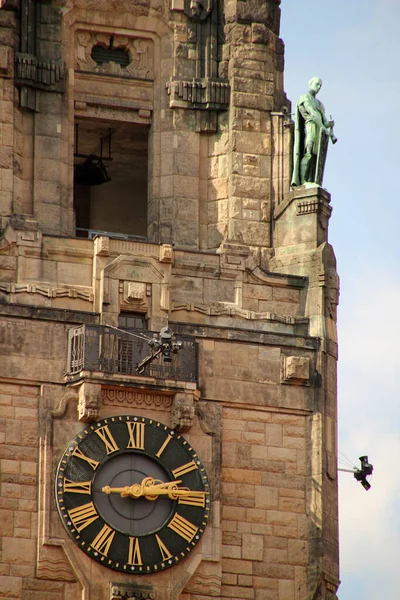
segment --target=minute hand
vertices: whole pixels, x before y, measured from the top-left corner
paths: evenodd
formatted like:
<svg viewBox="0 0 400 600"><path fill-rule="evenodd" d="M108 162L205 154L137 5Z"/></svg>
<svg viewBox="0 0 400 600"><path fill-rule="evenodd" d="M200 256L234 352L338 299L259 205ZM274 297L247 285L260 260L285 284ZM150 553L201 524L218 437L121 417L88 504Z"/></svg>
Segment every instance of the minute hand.
<svg viewBox="0 0 400 600"><path fill-rule="evenodd" d="M136 499L144 496L147 500L154 500L161 495L170 495L173 489L178 489L177 486L182 482L179 480L164 483L159 480L155 480L150 477L146 477L139 483L132 484L131 486L117 487L104 486L101 492L108 494L119 494L123 497L130 497Z"/></svg>

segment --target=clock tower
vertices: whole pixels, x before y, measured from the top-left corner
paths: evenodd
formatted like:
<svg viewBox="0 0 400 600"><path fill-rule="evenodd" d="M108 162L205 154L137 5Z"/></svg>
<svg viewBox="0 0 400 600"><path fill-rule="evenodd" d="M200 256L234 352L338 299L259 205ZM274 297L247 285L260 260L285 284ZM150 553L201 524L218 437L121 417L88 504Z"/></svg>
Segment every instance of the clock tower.
<svg viewBox="0 0 400 600"><path fill-rule="evenodd" d="M0 596L11 599L92 600L239 600L334 600L339 583L337 502L336 317L339 284L334 253L327 239L332 200L320 181L291 186L296 129L283 85L284 45L279 36L281 0L0 0L0 172L0 480Z"/></svg>

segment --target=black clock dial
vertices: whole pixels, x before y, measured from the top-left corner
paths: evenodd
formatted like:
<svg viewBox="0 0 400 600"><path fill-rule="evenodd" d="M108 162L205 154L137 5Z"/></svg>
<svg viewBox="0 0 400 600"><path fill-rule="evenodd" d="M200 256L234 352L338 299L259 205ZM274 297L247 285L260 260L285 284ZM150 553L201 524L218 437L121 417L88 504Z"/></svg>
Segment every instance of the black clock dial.
<svg viewBox="0 0 400 600"><path fill-rule="evenodd" d="M147 418L128 415L111 417L90 425L70 442L59 463L56 478L56 498L59 514L68 533L77 545L89 556L106 566L127 573L142 574L156 572L172 566L187 556L200 539L209 518L210 490L204 467L195 451L185 439L162 423Z"/></svg>

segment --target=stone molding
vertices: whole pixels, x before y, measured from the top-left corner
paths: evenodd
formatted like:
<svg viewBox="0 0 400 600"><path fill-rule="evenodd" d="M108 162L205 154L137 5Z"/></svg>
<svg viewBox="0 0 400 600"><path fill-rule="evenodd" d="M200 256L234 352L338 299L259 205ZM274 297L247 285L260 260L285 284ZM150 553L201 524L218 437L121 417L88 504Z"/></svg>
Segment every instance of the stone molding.
<svg viewBox="0 0 400 600"><path fill-rule="evenodd" d="M273 321L286 324L303 324L308 323L308 319L304 317L281 316L270 312L260 312L244 309L235 304L221 302L217 304L204 305L191 303L178 303L171 306L171 312L185 311L188 312L195 312L210 316L222 316L239 317L251 321Z"/></svg>
<svg viewBox="0 0 400 600"><path fill-rule="evenodd" d="M155 592L153 591L151 586L139 586L135 584L131 583L110 583L110 600L156 600L157 596Z"/></svg>
<svg viewBox="0 0 400 600"><path fill-rule="evenodd" d="M297 208L297 215L309 214L314 213L321 214L328 219L330 218L332 211L332 207L324 200L319 198L317 199L312 199L304 201L298 203Z"/></svg>
<svg viewBox="0 0 400 600"><path fill-rule="evenodd" d="M170 411L173 403L173 393L169 394L161 393L159 391L147 390L124 387L107 387L105 386L101 388L101 400L104 405L108 405L129 408L151 408L164 411Z"/></svg>
<svg viewBox="0 0 400 600"><path fill-rule="evenodd" d="M66 298L83 300L89 302L93 302L94 296L92 292L82 290L75 287L48 288L41 285L33 284L0 283L0 292L3 292L7 294L17 294L21 293L36 294L49 298Z"/></svg>
<svg viewBox="0 0 400 600"><path fill-rule="evenodd" d="M209 574L196 572L184 589L184 592L191 594L202 594L202 597L220 598L221 596L222 574Z"/></svg>

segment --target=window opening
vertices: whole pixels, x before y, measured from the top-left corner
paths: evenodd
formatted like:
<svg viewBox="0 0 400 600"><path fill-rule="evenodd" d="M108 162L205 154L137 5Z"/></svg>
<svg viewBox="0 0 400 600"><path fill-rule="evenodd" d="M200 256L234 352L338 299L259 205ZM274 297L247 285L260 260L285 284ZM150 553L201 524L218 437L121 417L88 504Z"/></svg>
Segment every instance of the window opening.
<svg viewBox="0 0 400 600"><path fill-rule="evenodd" d="M131 61L128 51L121 49L116 49L112 47L112 43L110 43L110 47L106 48L100 45L97 45L92 48L91 56L94 61L99 65L103 65L105 63L113 62L120 65L122 67L127 67Z"/></svg>
<svg viewBox="0 0 400 600"><path fill-rule="evenodd" d="M147 326L146 315L142 313L126 312L120 312L118 319L118 324L119 328L124 329L139 329L146 330Z"/></svg>
<svg viewBox="0 0 400 600"><path fill-rule="evenodd" d="M148 126L128 123L110 123L98 121L82 120L76 120L75 129L74 175L74 205L76 224L76 236L81 237L92 238L96 235L100 234L127 239L136 239L145 240L147 233L147 186L148 154Z"/></svg>
<svg viewBox="0 0 400 600"><path fill-rule="evenodd" d="M118 338L118 371L121 372L136 373L137 357L135 357L134 345L131 338L128 339ZM142 313L126 312L120 312L118 319L118 327L125 330L147 330L147 324L146 315Z"/></svg>
<svg viewBox="0 0 400 600"><path fill-rule="evenodd" d="M100 136L99 145L100 155L79 153L79 124L75 123L75 148L74 159L85 159L85 161L74 165L74 181L79 185L91 186L104 184L110 182L111 179L108 175L104 161L112 161L113 159L111 155L111 145L112 129L109 127L108 137L108 156L103 156L103 142L107 140Z"/></svg>

